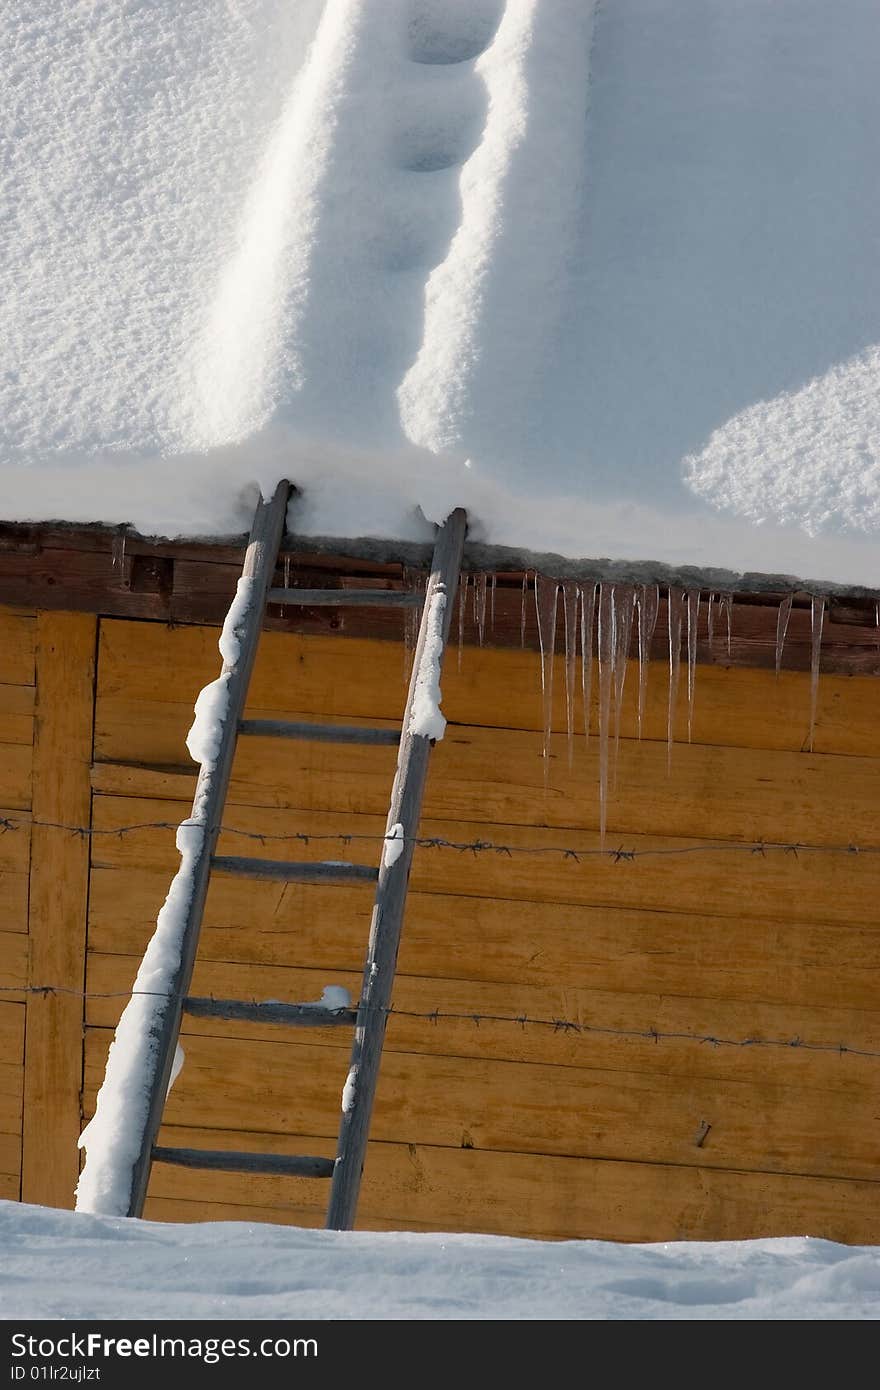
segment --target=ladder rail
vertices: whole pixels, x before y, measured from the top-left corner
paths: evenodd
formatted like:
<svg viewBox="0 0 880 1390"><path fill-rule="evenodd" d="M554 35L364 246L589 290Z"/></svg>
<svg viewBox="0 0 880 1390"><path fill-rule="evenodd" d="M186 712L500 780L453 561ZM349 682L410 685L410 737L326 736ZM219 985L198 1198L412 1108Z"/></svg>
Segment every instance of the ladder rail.
<svg viewBox="0 0 880 1390"><path fill-rule="evenodd" d="M153 1151L161 1124L180 1028L183 1001L189 992L211 872L211 865L228 791L239 728L264 619L267 596L273 579L283 532L291 487L287 479L279 483L271 500L261 500L255 513L241 577L254 579L254 590L234 667L223 661L223 672L230 672L228 707L216 760L208 768L201 766L193 802L193 815L205 828L194 870L193 888L182 935L181 956L164 1009L154 1030L155 1044L152 1060L152 1075L147 1078L149 1098L138 1157L133 1167L127 1215L141 1216L152 1166Z"/></svg>
<svg viewBox="0 0 880 1390"><path fill-rule="evenodd" d="M442 585L446 595L441 631L441 662L447 648L466 529L466 512L460 508L453 511L438 532L424 602L401 734L397 767L392 792L385 836L397 825L403 826L403 850L391 861L384 850L380 864L361 993L338 1138L337 1153L326 1222L328 1229L351 1229L354 1225L403 923L404 911L432 741L427 736L409 731L417 687L425 665L429 618L434 596Z"/></svg>

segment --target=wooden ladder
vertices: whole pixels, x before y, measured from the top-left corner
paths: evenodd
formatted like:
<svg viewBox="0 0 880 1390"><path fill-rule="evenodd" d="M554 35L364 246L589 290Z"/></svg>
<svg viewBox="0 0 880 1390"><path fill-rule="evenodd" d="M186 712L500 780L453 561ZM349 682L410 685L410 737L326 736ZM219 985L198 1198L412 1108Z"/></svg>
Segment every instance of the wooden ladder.
<svg viewBox="0 0 880 1390"><path fill-rule="evenodd" d="M282 482L270 501L259 501L241 575L251 581L251 603L236 634L240 650L231 664L224 658L221 675L227 679L228 707L215 759L199 771L192 816L205 828L193 872L193 889L182 934L181 960L163 1009L154 1022L148 1108L133 1169L128 1215L141 1216L153 1161L194 1168L332 1178L326 1226L349 1230L354 1223L396 966L408 884L433 738L413 728L424 687L438 671L448 639L466 527L465 511L455 509L438 531L426 591L273 588L291 484ZM159 1147L157 1141L184 1014L296 1026L354 1026L350 1068L344 1092L336 1158ZM360 999L356 1009L304 1004L193 998L189 993L211 872L310 884L376 883L375 897ZM216 855L237 740L240 735L400 745L379 868L327 862L299 863ZM401 731L246 719L243 714L267 603L308 606L416 606L425 598Z"/></svg>

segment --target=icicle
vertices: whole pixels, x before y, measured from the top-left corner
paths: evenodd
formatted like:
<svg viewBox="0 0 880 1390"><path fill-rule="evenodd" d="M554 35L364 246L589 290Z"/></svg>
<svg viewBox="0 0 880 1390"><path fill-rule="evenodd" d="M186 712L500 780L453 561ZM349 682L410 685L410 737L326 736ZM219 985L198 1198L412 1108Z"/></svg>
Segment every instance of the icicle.
<svg viewBox="0 0 880 1390"><path fill-rule="evenodd" d="M553 685L558 593L558 581L535 574L535 603L541 662L541 673L544 773L545 787L549 776L550 745L552 729Z"/></svg>
<svg viewBox="0 0 880 1390"><path fill-rule="evenodd" d="M470 576L463 573L459 575L458 635L458 650L457 669L461 672L464 636L467 595Z"/></svg>
<svg viewBox="0 0 880 1390"><path fill-rule="evenodd" d="M616 640L615 627L616 610L613 584L601 583L599 588L598 645L599 673L599 804L600 847L604 848L607 819L609 744Z"/></svg>
<svg viewBox="0 0 880 1390"><path fill-rule="evenodd" d="M291 558L289 554L285 554L283 558L283 588L286 590L290 588L291 570ZM283 603L279 609L279 616L283 618L285 609Z"/></svg>
<svg viewBox="0 0 880 1390"><path fill-rule="evenodd" d="M614 626L615 632L614 658L614 758L612 783L616 789L620 730L624 687L632 633L632 624L635 600L635 587L628 584L613 585L615 614Z"/></svg>
<svg viewBox="0 0 880 1390"><path fill-rule="evenodd" d="M715 592L710 592L708 596L707 617L707 638L710 650L714 639L714 622L715 612L714 607L716 596Z"/></svg>
<svg viewBox="0 0 880 1390"><path fill-rule="evenodd" d="M719 595L719 607L722 612L726 614L727 634L727 652L729 658L731 656L732 646L732 625L733 603L733 594L729 592Z"/></svg>
<svg viewBox="0 0 880 1390"><path fill-rule="evenodd" d="M682 589L669 587L667 601L669 660L668 714L667 723L667 768L671 768L671 761L679 683L683 617L685 604L685 594Z"/></svg>
<svg viewBox="0 0 880 1390"><path fill-rule="evenodd" d="M574 717L576 669L578 612L578 588L574 580L569 580L562 583L564 611L565 669L566 724L568 748L568 765L570 769L573 765L574 735Z"/></svg>
<svg viewBox="0 0 880 1390"><path fill-rule="evenodd" d="M792 608L793 595L789 594L781 602L779 606L777 621L775 664L775 671L778 679L780 673L784 646Z"/></svg>
<svg viewBox="0 0 880 1390"><path fill-rule="evenodd" d="M523 573L521 604L521 648L525 649L526 615L526 603L528 588L528 570Z"/></svg>
<svg viewBox="0 0 880 1390"><path fill-rule="evenodd" d="M700 601L700 590L687 590L687 640L688 662L688 742L692 741L697 649Z"/></svg>
<svg viewBox="0 0 880 1390"><path fill-rule="evenodd" d="M409 684L418 636L422 608L421 604L408 606L405 611L404 644L403 675L404 684ZM406 587L423 597L426 584L426 576L424 571L405 569L403 575Z"/></svg>
<svg viewBox="0 0 880 1390"><path fill-rule="evenodd" d="M581 685L585 743L588 743L590 730L593 634L596 594L596 584L592 583L580 590Z"/></svg>
<svg viewBox="0 0 880 1390"><path fill-rule="evenodd" d="M494 635L495 627L496 605L497 575L494 571L491 576L490 603L490 630Z"/></svg>
<svg viewBox="0 0 880 1390"><path fill-rule="evenodd" d="M879 651L880 649L880 601L875 601L875 624L878 634L877 645Z"/></svg>
<svg viewBox="0 0 880 1390"><path fill-rule="evenodd" d="M111 565L112 573L117 577L122 578L124 571L126 535L126 527L119 527L113 534L111 544Z"/></svg>
<svg viewBox="0 0 880 1390"><path fill-rule="evenodd" d="M473 594L473 614L478 636L480 648L484 643L484 637L487 605L488 577L485 572L474 575Z"/></svg>
<svg viewBox="0 0 880 1390"><path fill-rule="evenodd" d="M646 695L651 645L657 621L659 609L659 584L641 585L637 595L639 618L638 634L639 648L639 679L637 725L639 739L641 739L646 700Z"/></svg>
<svg viewBox="0 0 880 1390"><path fill-rule="evenodd" d="M821 642L826 601L825 597L813 595L811 606L811 677L810 722L808 744L809 751L813 752L814 736L817 711Z"/></svg>

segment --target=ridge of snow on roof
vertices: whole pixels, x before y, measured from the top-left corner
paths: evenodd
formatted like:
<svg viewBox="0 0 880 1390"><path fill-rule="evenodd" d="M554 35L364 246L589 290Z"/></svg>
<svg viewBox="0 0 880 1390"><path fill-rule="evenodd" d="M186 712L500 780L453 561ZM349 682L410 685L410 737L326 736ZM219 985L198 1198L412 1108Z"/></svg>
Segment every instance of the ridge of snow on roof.
<svg viewBox="0 0 880 1390"><path fill-rule="evenodd" d="M6 520L105 521L160 535L229 535L247 529L255 495L286 475L302 489L294 524L301 533L419 539L456 504L467 508L476 537L533 551L790 574L874 587L880 511L880 185L874 175L880 120L880 7L872 0L614 0L244 0L15 0L0 13L5 79L0 90L0 516Z"/></svg>

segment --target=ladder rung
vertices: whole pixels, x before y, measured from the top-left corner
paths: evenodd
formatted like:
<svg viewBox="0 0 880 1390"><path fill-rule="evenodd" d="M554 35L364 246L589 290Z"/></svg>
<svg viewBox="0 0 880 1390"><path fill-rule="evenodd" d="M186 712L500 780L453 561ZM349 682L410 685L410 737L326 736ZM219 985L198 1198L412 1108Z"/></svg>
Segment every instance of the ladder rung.
<svg viewBox="0 0 880 1390"><path fill-rule="evenodd" d="M267 599L269 604L313 607L317 606L396 607L420 606L424 596L415 590L359 589L336 589L270 588Z"/></svg>
<svg viewBox="0 0 880 1390"><path fill-rule="evenodd" d="M375 882L378 877L378 869L374 867L334 861L300 862L277 861L233 856L213 856L212 867L218 873L262 879L268 879L307 884L316 883L333 886L354 882Z"/></svg>
<svg viewBox="0 0 880 1390"><path fill-rule="evenodd" d="M182 1148L153 1147L152 1160L173 1165L193 1168L321 1178L332 1177L335 1160L322 1157L269 1154L247 1152L199 1150Z"/></svg>
<svg viewBox="0 0 880 1390"><path fill-rule="evenodd" d="M398 745L400 741L400 733L398 729L320 724L254 719L239 720L239 734L246 735L343 743Z"/></svg>
<svg viewBox="0 0 880 1390"><path fill-rule="evenodd" d="M358 1012L352 1008L329 1009L323 1005L282 1003L278 1001L253 1002L197 997L186 997L182 1007L186 1014L197 1017L209 1017L267 1023L276 1023L303 1027L354 1026Z"/></svg>

